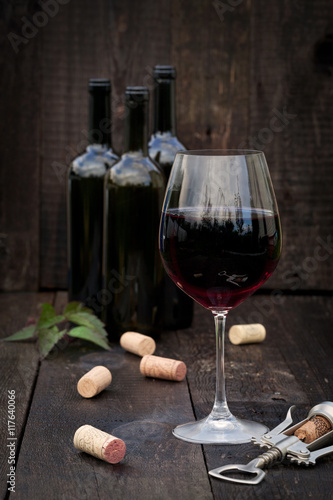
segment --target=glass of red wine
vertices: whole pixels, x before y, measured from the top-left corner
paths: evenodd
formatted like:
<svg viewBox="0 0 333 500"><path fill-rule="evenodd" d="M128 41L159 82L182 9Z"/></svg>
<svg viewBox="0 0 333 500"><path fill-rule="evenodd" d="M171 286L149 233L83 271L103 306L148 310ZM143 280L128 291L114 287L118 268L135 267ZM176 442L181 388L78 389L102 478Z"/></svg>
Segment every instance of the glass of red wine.
<svg viewBox="0 0 333 500"><path fill-rule="evenodd" d="M204 444L233 444L249 442L252 437L265 433L268 429L259 423L236 418L229 410L226 399L224 367L224 342L226 317L229 310L235 307L257 290L271 275L277 266L281 251L282 236L276 199L264 154L260 151L238 150L200 150L179 152L175 158L165 196L160 225L159 244L161 257L166 271L178 287L213 314L215 323L216 345L216 393L214 405L210 414L202 420L178 426L172 431L175 436L186 441Z"/></svg>

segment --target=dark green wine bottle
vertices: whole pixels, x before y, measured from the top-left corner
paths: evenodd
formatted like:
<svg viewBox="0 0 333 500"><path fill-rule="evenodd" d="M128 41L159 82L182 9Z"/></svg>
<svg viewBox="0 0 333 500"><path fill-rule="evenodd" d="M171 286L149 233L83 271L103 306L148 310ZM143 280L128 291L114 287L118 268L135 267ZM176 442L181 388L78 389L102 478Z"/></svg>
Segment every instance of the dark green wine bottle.
<svg viewBox="0 0 333 500"><path fill-rule="evenodd" d="M105 79L90 79L89 84L89 131L88 136L89 144L85 152L73 160L69 169L67 196L68 265L69 300L75 300L80 301L90 307L99 315L102 310L100 296L102 288L102 260L103 238L103 208L104 180L106 172L119 158L113 152L111 146L111 127L110 106L111 88L110 81Z"/></svg>
<svg viewBox="0 0 333 500"><path fill-rule="evenodd" d="M149 144L149 154L160 166L168 179L177 151L186 149L184 145L179 141L176 135L176 118L175 89L176 71L173 66L157 65L154 69L154 126L152 135ZM165 275L164 308L164 327L167 329L180 329L190 327L193 317L193 300L177 287L168 275Z"/></svg>
<svg viewBox="0 0 333 500"><path fill-rule="evenodd" d="M148 107L149 93L145 87L127 87L125 94L125 151L119 162L114 165L106 175L105 184L104 252L103 261L105 297L105 305L102 316L107 328L110 340L115 341L127 330L137 331L157 337L162 325L163 268L158 249L158 231L165 186L165 177L159 168L148 156Z"/></svg>

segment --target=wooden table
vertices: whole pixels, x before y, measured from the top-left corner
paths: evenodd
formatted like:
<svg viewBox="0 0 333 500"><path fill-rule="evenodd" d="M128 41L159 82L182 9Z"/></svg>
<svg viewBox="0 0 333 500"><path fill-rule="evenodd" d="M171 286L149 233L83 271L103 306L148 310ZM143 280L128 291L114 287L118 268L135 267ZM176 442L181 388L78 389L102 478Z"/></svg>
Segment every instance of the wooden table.
<svg viewBox="0 0 333 500"><path fill-rule="evenodd" d="M117 344L110 353L79 340L69 345L61 343L54 353L40 363L34 343L1 343L1 496L8 496L6 480L9 469L8 458L7 391L16 390L16 468L15 493L10 493L10 499L54 499L58 500L95 499L175 500L232 499L333 499L333 456L324 457L314 468L286 464L274 465L260 485L250 486L224 482L210 477L207 471L224 464L246 463L262 451L252 444L233 446L201 446L180 441L172 436L172 428L177 424L204 417L211 410L215 388L215 349L212 316L197 305L192 328L177 332L165 332L158 343L156 354L184 360L188 368L187 379L180 383L144 378L139 371L139 358L123 351ZM240 320L249 322L253 318L261 318L267 330L266 340L262 344L235 346L226 341L227 396L230 408L237 416L262 422L273 428L283 419L289 406L296 403L295 421L302 420L313 405L325 400L332 400L333 365L332 300L330 296L276 296L268 293L251 298L229 314L228 327ZM13 293L0 295L1 338L23 327L29 316L36 316L38 303L51 302L60 310L67 299L65 292L51 293ZM72 443L75 430L83 424L91 424L124 440L127 446L126 456L119 465L111 465L75 450ZM95 364L103 364L112 370L113 380L109 388L91 400L82 399L76 391L77 380Z"/></svg>

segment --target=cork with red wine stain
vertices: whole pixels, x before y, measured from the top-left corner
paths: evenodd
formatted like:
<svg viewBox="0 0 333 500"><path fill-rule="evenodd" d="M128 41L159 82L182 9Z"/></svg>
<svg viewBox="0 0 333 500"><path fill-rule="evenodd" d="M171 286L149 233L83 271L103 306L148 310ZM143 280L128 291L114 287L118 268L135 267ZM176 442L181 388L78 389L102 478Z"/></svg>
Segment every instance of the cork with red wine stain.
<svg viewBox="0 0 333 500"><path fill-rule="evenodd" d="M317 415L310 418L307 422L297 429L294 433L295 436L302 441L307 444L311 443L320 437L326 434L333 429L332 428L331 424L324 416Z"/></svg>
<svg viewBox="0 0 333 500"><path fill-rule="evenodd" d="M76 449L87 453L95 457L110 463L113 464L119 463L123 458L126 452L126 446L123 440L89 425L82 425L75 433L73 442Z"/></svg>

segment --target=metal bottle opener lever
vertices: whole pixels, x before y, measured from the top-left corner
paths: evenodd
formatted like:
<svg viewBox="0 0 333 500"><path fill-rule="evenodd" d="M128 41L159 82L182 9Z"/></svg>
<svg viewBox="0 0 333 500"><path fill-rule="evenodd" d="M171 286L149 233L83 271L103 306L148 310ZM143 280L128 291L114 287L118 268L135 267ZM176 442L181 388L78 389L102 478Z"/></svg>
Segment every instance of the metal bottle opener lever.
<svg viewBox="0 0 333 500"><path fill-rule="evenodd" d="M310 410L307 418L291 427L293 422L292 415L295 406L290 407L287 413L285 420L272 430L259 437L253 437L252 442L257 445L270 449L252 460L246 465L239 464L227 465L208 471L211 476L228 481L247 484L257 484L261 482L266 474L263 468L279 462L286 458L299 464L314 465L317 459L333 452L333 403L328 401L319 404L315 406ZM307 444L300 440L294 433L297 429L303 425L314 416L321 416L326 418L331 424L331 430L322 436ZM249 478L239 478L224 474L232 472L248 474Z"/></svg>

